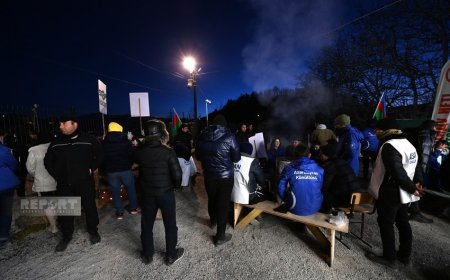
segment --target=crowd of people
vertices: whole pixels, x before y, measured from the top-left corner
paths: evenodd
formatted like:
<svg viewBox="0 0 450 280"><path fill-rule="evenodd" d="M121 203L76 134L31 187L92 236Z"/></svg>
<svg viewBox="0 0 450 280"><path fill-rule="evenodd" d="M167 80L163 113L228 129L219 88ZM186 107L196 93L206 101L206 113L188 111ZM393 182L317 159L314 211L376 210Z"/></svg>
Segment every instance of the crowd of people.
<svg viewBox="0 0 450 280"><path fill-rule="evenodd" d="M392 268L398 260L406 265L410 262L412 238L409 220L428 223L433 221L422 215L415 198L424 195L424 187L439 190L448 186L450 166L446 141L435 141L436 125L435 121L425 121L417 134L406 135L395 120L368 121L365 129L361 131L352 125L349 115L339 115L334 120L334 131L328 128L324 122L317 122L307 141L298 135L291 138L288 146L283 146L281 137L275 136L267 147L267 158L258 158L254 152L255 146L248 139L256 134L251 123L241 123L235 132L229 128L226 118L220 114L194 138L188 124L183 124L175 136L171 138L163 121L152 119L145 124L145 136L139 140L126 135L120 123L110 122L107 133L101 141L81 130L76 116L70 115L60 119L60 135L55 137L45 132L39 133L33 146L29 148L25 166L29 176L33 179L33 192L40 196L80 197L91 245L102 241L98 229L99 220L96 204L97 196L93 173L100 169L109 186L117 220L123 220L126 207L131 215L141 214L141 259L146 264L152 263L154 253L153 226L159 209L162 213L166 242L165 264L172 265L184 255L184 249L177 246L176 197L174 192L193 185L198 174L194 157L201 163L208 201L207 205L211 228L218 227L212 241L215 246L221 246L233 238L226 230L230 212L230 202L253 204L269 198L282 203L283 209L297 215L309 215L319 212L334 215L339 208L349 206L351 193L361 190L361 180L370 181L368 190L377 200L378 224L383 245L383 255L368 254L367 258ZM0 206L0 242L5 243L10 240L12 201L15 189L21 181L16 171L18 162L9 148L3 143L0 147ZM74 216L56 216L49 210L46 214L52 233L61 232L61 238L54 251L64 252L71 241L74 230ZM398 229L400 237L400 249L395 251L394 222ZM122 185L126 189L129 205L124 208L121 196ZM360 179L360 156L363 164L362 175Z"/></svg>

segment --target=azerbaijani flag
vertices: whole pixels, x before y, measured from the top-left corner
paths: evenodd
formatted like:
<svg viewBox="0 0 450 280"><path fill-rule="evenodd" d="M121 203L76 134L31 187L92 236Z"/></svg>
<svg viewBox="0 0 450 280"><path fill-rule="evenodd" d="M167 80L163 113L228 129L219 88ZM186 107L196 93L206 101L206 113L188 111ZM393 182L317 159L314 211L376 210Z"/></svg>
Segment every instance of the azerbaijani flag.
<svg viewBox="0 0 450 280"><path fill-rule="evenodd" d="M172 136L173 138L177 135L179 127L181 127L182 123L182 122L175 109L173 107L174 114L173 112L172 121Z"/></svg>
<svg viewBox="0 0 450 280"><path fill-rule="evenodd" d="M387 106L385 98L385 94L383 93L378 103L375 111L373 117L373 119L379 120L387 118L387 112L386 110Z"/></svg>

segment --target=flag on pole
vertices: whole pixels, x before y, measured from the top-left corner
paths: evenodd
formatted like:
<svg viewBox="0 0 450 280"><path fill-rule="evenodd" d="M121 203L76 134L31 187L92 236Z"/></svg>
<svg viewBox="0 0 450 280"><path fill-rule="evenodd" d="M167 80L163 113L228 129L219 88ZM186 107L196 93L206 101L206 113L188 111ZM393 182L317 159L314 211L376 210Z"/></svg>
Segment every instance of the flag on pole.
<svg viewBox="0 0 450 280"><path fill-rule="evenodd" d="M385 98L385 94L383 93L378 103L375 111L373 117L373 119L379 120L387 118L387 112L386 110L387 106Z"/></svg>
<svg viewBox="0 0 450 280"><path fill-rule="evenodd" d="M182 123L182 122L175 109L173 107L174 114L173 112L172 123L172 136L173 138L177 135L179 127L181 127Z"/></svg>

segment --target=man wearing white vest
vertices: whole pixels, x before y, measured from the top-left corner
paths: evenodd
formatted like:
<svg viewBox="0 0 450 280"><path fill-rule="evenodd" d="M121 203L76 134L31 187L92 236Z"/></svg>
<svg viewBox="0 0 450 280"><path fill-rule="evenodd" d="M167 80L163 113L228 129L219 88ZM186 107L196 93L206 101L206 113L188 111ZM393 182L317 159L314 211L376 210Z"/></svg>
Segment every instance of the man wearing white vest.
<svg viewBox="0 0 450 280"><path fill-rule="evenodd" d="M377 123L375 132L380 141L379 149L375 167L372 174L369 191L377 200L377 210L378 216L377 221L380 229L380 233L383 247L383 256L378 256L373 253L368 253L366 256L371 260L378 263L392 268L396 268L396 260L406 265L410 265L410 260L412 244L412 232L408 218L408 206L411 202L416 201L423 195L424 191L422 185L422 174L418 160L418 155L416 150L412 144L408 141L400 129L396 120L390 119L383 119ZM399 232L399 239L400 243L398 252L395 251L395 241L394 222Z"/></svg>

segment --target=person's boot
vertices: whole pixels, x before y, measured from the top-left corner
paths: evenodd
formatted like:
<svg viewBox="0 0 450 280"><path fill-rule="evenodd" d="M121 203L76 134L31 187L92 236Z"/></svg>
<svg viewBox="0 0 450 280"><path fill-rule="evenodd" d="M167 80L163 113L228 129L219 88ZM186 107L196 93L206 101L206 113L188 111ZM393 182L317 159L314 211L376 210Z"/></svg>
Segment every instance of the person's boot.
<svg viewBox="0 0 450 280"><path fill-rule="evenodd" d="M368 258L368 259L381 265L389 267L395 270L397 267L395 260L389 260L383 257L384 256L379 256L373 253L374 252L369 252L364 255Z"/></svg>
<svg viewBox="0 0 450 280"><path fill-rule="evenodd" d="M232 237L232 235L228 233L224 233L226 234L222 237L220 238L215 237L214 240L214 244L216 247L224 244L230 241Z"/></svg>
<svg viewBox="0 0 450 280"><path fill-rule="evenodd" d="M55 249L55 252L61 252L65 251L68 245L71 240L71 237L63 237L59 243L57 245Z"/></svg>
<svg viewBox="0 0 450 280"><path fill-rule="evenodd" d="M99 232L94 232L96 233L90 233L90 241L91 245L93 245L100 242L101 240L101 238L99 234L97 233Z"/></svg>
<svg viewBox="0 0 450 280"><path fill-rule="evenodd" d="M183 257L185 251L184 248L177 248L176 251L176 256L174 257L166 257L165 259L165 263L168 267L169 266L173 264L179 260Z"/></svg>

